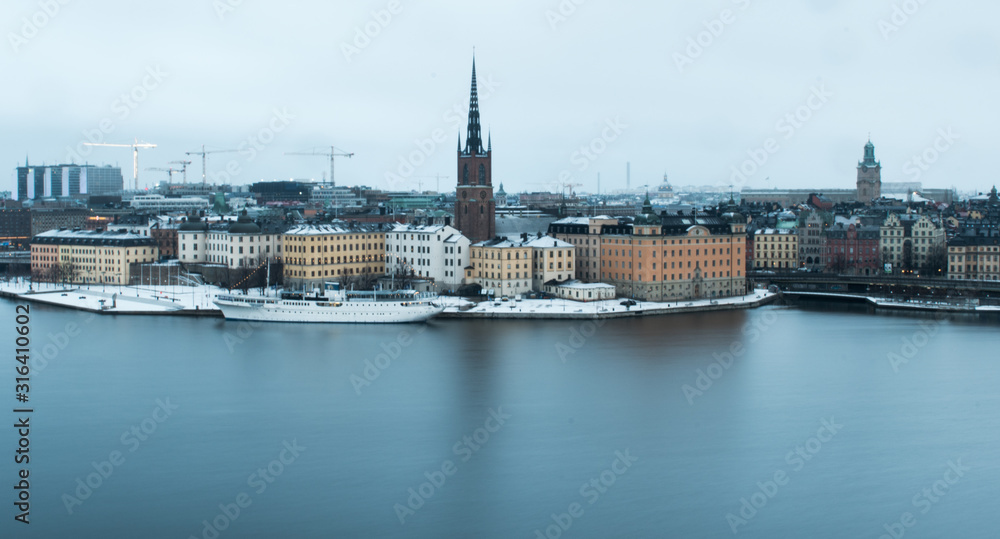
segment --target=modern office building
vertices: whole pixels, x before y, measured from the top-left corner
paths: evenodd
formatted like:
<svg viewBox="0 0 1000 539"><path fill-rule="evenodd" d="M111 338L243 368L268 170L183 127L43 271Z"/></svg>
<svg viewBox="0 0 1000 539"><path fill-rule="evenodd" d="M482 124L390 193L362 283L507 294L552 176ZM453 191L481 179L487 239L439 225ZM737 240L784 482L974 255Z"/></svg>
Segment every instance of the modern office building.
<svg viewBox="0 0 1000 539"><path fill-rule="evenodd" d="M107 166L77 165L31 166L26 162L24 167L17 167L17 185L18 201L46 198L85 198L90 195L106 196L111 195L121 195L124 183L120 167Z"/></svg>

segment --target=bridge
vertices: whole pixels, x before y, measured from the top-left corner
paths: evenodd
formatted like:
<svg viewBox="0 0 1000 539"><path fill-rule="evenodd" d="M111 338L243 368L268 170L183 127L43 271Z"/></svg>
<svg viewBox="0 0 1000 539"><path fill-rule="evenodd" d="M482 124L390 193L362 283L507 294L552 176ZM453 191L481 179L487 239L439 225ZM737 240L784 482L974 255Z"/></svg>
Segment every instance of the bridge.
<svg viewBox="0 0 1000 539"><path fill-rule="evenodd" d="M778 273L766 271L747 272L747 279L758 284L774 285L785 291L810 292L830 292L888 297L975 298L1000 300L1000 281L963 280L921 277L903 277L887 275L863 276L853 276L795 271Z"/></svg>
<svg viewBox="0 0 1000 539"><path fill-rule="evenodd" d="M10 269L15 268L25 270L30 269L31 261L31 255L30 251L7 251L5 252L0 252L0 271L7 271Z"/></svg>

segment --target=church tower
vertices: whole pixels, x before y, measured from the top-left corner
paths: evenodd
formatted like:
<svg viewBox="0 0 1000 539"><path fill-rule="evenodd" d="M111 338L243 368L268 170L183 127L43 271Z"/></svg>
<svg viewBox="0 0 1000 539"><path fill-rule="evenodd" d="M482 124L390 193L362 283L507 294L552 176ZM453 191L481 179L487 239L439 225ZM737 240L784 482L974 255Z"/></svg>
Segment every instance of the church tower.
<svg viewBox="0 0 1000 539"><path fill-rule="evenodd" d="M459 135L455 218L456 228L474 243L489 240L495 238L495 209L496 205L492 184L492 147L491 135L484 150L482 139L475 64L473 59L471 92L466 143L463 151Z"/></svg>
<svg viewBox="0 0 1000 539"><path fill-rule="evenodd" d="M875 200L881 198L881 163L875 160L874 147L870 139L864 148L864 160L860 162L858 166L857 187L857 200L869 205Z"/></svg>

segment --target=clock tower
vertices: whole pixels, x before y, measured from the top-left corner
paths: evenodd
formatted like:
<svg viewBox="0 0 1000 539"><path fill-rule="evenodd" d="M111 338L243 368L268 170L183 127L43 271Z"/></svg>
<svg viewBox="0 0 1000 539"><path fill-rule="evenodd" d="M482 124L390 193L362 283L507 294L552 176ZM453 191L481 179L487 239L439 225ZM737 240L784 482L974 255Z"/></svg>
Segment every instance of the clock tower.
<svg viewBox="0 0 1000 539"><path fill-rule="evenodd" d="M484 149L482 140L475 63L473 59L471 92L466 143L463 151L459 135L455 218L456 228L474 243L489 240L495 238L495 202L492 181L492 145L490 136Z"/></svg>

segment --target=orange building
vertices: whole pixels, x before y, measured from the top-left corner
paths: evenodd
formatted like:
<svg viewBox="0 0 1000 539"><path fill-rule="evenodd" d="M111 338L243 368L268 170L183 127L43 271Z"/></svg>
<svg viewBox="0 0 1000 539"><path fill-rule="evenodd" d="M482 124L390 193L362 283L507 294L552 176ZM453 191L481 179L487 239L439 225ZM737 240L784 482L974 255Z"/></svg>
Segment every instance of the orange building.
<svg viewBox="0 0 1000 539"><path fill-rule="evenodd" d="M742 295L746 292L745 263L746 236L744 219L736 213L721 217L701 216L655 216L647 201L643 214L633 222L601 227L601 281L615 285L619 295L649 301L674 301Z"/></svg>

